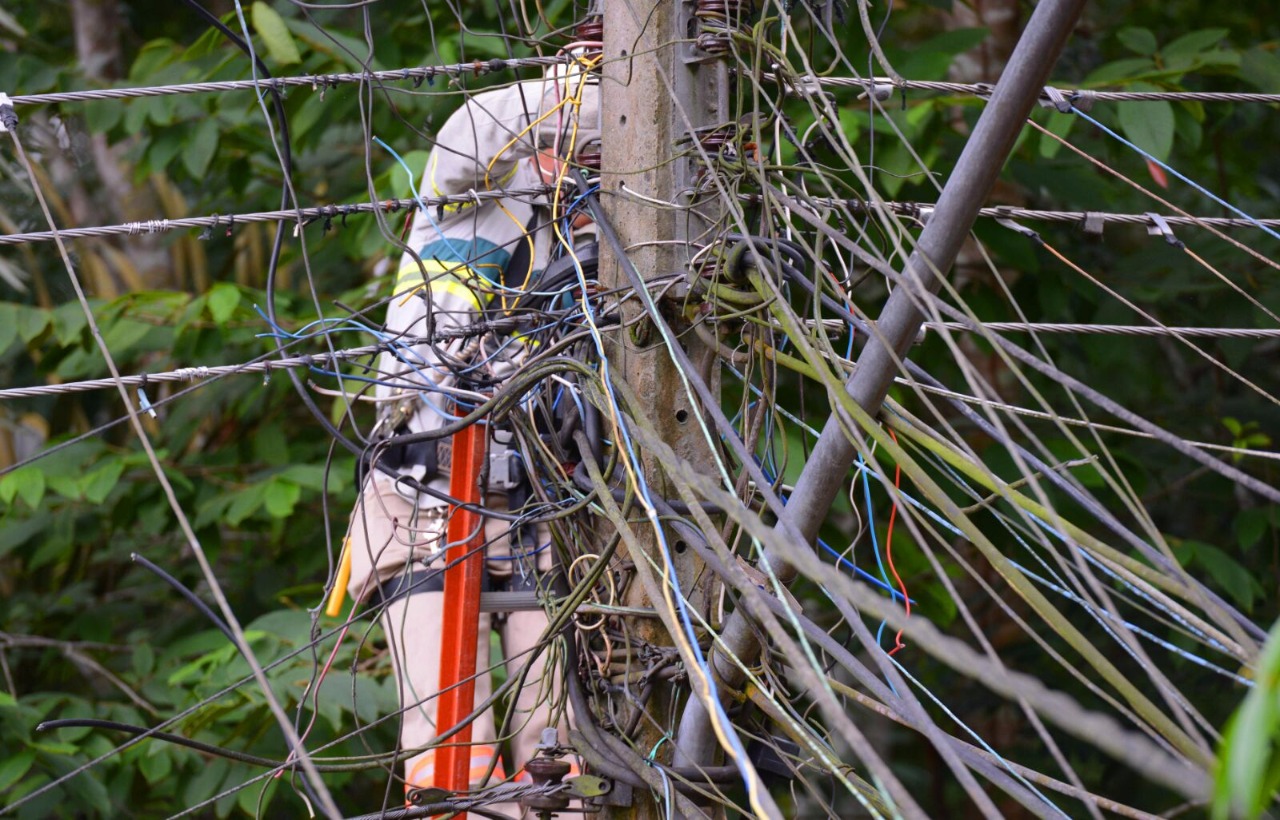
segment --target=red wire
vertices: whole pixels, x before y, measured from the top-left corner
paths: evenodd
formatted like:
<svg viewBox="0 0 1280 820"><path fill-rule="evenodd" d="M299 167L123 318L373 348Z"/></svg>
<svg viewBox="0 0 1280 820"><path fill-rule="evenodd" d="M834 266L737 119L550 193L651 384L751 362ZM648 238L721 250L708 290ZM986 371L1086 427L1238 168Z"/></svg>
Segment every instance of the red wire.
<svg viewBox="0 0 1280 820"><path fill-rule="evenodd" d="M906 586L896 569L893 562L891 548L892 538L898 505L896 493L895 495L888 521L885 542L886 559L894 578L898 583L904 601L905 613L909 617L911 612L910 599ZM899 630L895 637L895 646L887 653L891 656L905 646L901 641L902 630ZM895 465L895 471L894 484L895 490L900 489L901 471L900 465ZM896 445L897 440L894 432L890 430L890 435Z"/></svg>

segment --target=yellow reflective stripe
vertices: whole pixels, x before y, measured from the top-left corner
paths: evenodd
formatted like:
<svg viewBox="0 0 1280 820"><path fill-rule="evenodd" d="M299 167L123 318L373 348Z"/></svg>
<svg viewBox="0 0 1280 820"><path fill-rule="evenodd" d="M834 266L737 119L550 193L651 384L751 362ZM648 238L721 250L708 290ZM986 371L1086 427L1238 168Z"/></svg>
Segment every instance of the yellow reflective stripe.
<svg viewBox="0 0 1280 820"><path fill-rule="evenodd" d="M478 283L488 283L483 278L478 276L471 267L464 265L449 265L433 260L422 260L422 269L415 263L403 267L397 274L393 291L398 294L408 290L404 301L428 285L422 281L424 268L429 278L429 285L433 294L443 293L458 296L467 300L478 311L492 299L493 293L470 286L466 280Z"/></svg>
<svg viewBox="0 0 1280 820"><path fill-rule="evenodd" d="M540 340L528 336L522 333L515 333L510 337L515 341L523 342L531 348L537 347L541 344Z"/></svg>
<svg viewBox="0 0 1280 820"><path fill-rule="evenodd" d="M406 778L406 789L426 787L433 785L435 770L435 760L436 750L432 749L426 751L409 772ZM469 777L473 782L483 777L488 770L490 762L496 755L494 747L481 744L472 747L472 752L469 762ZM493 777L497 779L505 779L505 772L500 758L495 764Z"/></svg>

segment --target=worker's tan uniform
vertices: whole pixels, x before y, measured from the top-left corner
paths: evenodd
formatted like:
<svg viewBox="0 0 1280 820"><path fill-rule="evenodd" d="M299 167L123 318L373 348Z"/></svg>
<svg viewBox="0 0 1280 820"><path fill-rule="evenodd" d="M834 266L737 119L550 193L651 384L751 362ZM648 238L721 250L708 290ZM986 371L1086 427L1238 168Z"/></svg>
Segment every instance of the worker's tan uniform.
<svg viewBox="0 0 1280 820"><path fill-rule="evenodd" d="M419 256L403 255L387 315L387 331L407 339L471 325L486 308L499 308L518 294L502 286L504 270L514 282L532 281L546 264L556 238L546 226L550 216L549 202L524 198L478 199L458 206L417 211L407 245ZM548 77L474 95L440 129L418 193L421 197L537 188L558 177L564 165L554 160L598 138L598 95L595 83L578 70L557 67ZM441 500L417 492L376 470L365 485L350 525L351 574L347 590L358 600L365 600L382 584L420 569L442 567L447 508ZM456 394L456 379L440 362L471 363L485 376L501 378L516 369L526 353L519 337L488 337L479 351L473 338L420 346L382 355L379 376L397 386L379 385L377 395L404 430L419 432L437 429L454 417L454 400L469 408L476 397ZM382 617L395 665L403 714L400 745L406 749L425 747L435 739L443 592L424 592L392 598ZM564 697L541 674L549 656L545 650L534 659L511 720L513 760L520 766L532 756L542 729L554 723L548 706ZM513 555L506 534L510 522L486 517L487 567L491 580L551 569L552 553L545 527L537 527L536 542ZM548 625L544 612L510 612L500 633L509 676L516 676L531 659L530 651ZM473 785L479 786L497 751L492 707L473 722L471 770ZM490 616L480 615L476 704L480 708L490 696ZM436 753L428 750L406 761L406 779L411 786L432 786ZM487 493L483 504L492 510L506 510L506 496ZM446 468L428 485L446 494L450 484ZM423 479L422 466L401 467L401 474ZM508 271L513 258L529 260L525 271ZM498 761L493 777L507 775Z"/></svg>

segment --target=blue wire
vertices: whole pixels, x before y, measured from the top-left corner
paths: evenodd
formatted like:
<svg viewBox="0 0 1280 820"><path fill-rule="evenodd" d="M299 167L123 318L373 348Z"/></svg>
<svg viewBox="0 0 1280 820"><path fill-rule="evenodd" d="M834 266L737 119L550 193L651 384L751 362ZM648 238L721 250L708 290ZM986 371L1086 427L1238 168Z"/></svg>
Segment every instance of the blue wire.
<svg viewBox="0 0 1280 820"><path fill-rule="evenodd" d="M419 210L425 217L441 239L445 239L444 233L432 217L426 202L420 194L417 187L413 172L407 163L393 148L376 136L372 136L372 140L389 152L404 170L407 176L410 189L414 199L418 202Z"/></svg>
<svg viewBox="0 0 1280 820"><path fill-rule="evenodd" d="M1274 238L1280 239L1280 234L1270 228L1232 204L1218 196L1162 161L1153 156L1100 122L1072 105L1072 112L1086 120L1115 139L1132 149L1148 160L1155 163L1181 180L1191 186L1217 203L1237 214Z"/></svg>
<svg viewBox="0 0 1280 820"><path fill-rule="evenodd" d="M863 456L859 454L857 458L857 468L863 481L864 495L867 519L867 527L872 543L876 563L885 586L891 586L881 558L879 543L875 525L870 484L872 473L865 463ZM886 622L882 620L876 632L876 642L879 647L881 639Z"/></svg>
<svg viewBox="0 0 1280 820"><path fill-rule="evenodd" d="M1010 774L1048 806L1064 817L1070 817L1051 800L1032 784L1025 779L1018 771L1009 766L1006 760L978 734L966 724L945 705L932 691L913 676L893 657L889 655L888 660L913 684L918 688L954 722L959 726L991 755L997 759Z"/></svg>

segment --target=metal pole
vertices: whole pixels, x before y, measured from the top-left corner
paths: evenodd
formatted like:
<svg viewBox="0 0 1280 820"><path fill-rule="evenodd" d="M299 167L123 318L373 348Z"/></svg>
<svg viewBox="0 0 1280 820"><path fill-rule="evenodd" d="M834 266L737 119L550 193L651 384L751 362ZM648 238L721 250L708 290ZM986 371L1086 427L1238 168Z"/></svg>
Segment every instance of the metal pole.
<svg viewBox="0 0 1280 820"><path fill-rule="evenodd" d="M902 283L890 297L845 389L849 396L872 417L878 414L890 384L925 318L918 305L937 292L970 231L1083 8L1085 0L1042 0L1032 15L1009 62L941 194L933 214L903 270ZM829 416L818 441L795 486L777 530L783 534L792 526L811 544L854 462L855 450L835 413ZM716 750L706 709L694 698L687 703L679 728L675 766L701 765L711 760ZM734 610L721 636L729 651L748 667L759 657L760 646L743 610ZM741 669L716 655L712 667L727 689L737 688L744 680ZM795 570L773 554L763 557L784 584L795 578Z"/></svg>
<svg viewBox="0 0 1280 820"><path fill-rule="evenodd" d="M443 736L464 721L474 708L478 644L478 630L483 567L483 519L473 508L480 503L479 480L485 448L485 427L474 423L452 436L452 460L449 494L472 508L451 506L447 534L446 562L442 624L419 624L417 628L442 630L437 717L437 733ZM472 726L468 724L459 730L437 751L433 785L455 795L470 789Z"/></svg>

